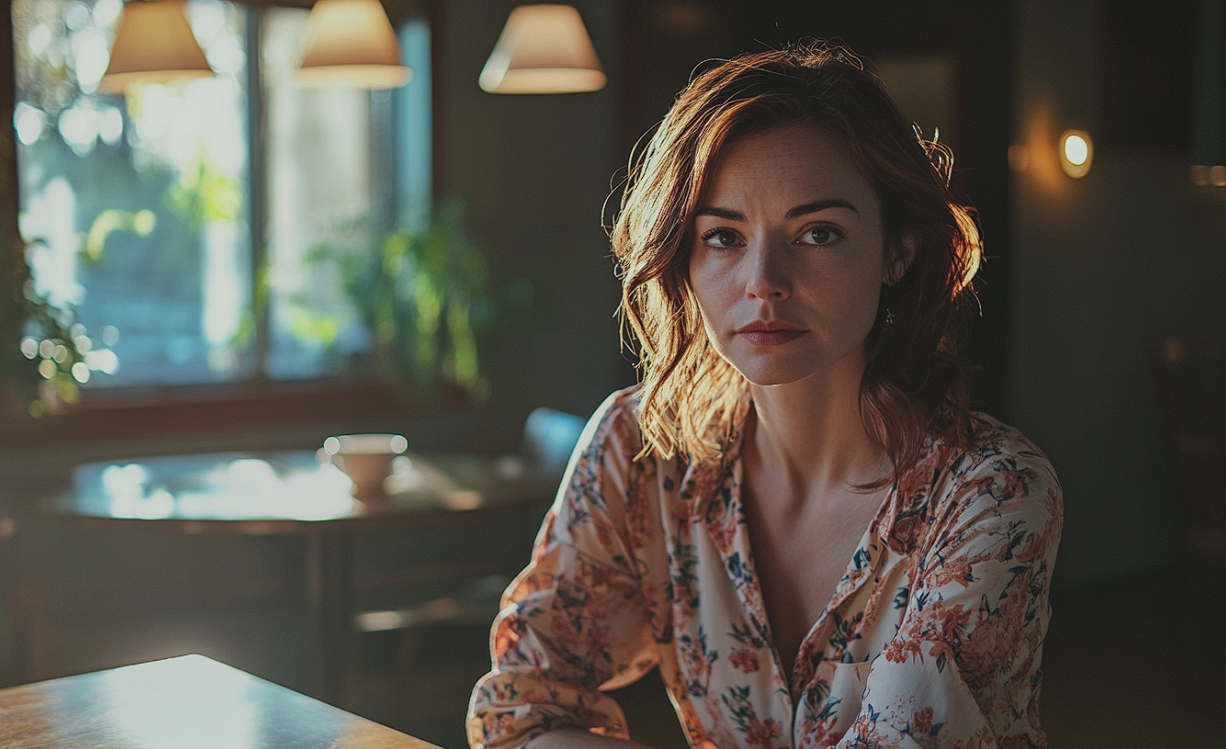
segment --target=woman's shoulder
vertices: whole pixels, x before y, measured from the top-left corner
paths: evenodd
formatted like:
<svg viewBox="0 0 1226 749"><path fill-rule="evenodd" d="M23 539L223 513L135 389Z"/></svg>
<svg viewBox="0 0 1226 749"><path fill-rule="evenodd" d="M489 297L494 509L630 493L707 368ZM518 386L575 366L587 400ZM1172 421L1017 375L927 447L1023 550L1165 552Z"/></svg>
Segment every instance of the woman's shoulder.
<svg viewBox="0 0 1226 749"><path fill-rule="evenodd" d="M593 414L589 421L588 427L596 430L616 428L623 428L627 425L633 425L637 432L640 397L640 387L638 384L616 390L609 394Z"/></svg>
<svg viewBox="0 0 1226 749"><path fill-rule="evenodd" d="M984 413L971 412L971 439L967 445L938 451L945 454L943 498L937 503L951 505L944 509L976 513L985 509L1047 515L1058 520L1062 513L1062 491L1054 467L1040 448L1016 428Z"/></svg>
<svg viewBox="0 0 1226 749"><path fill-rule="evenodd" d="M1058 536L1063 514L1062 491L1054 469L1045 454L1017 429L983 413L971 412L971 437L967 444L955 445L937 438L930 439L916 469L909 472L898 488L898 506L892 532L912 535L928 526L928 532L923 534L934 540L951 533L958 535L983 522L992 524L1008 518L1049 535ZM915 527L903 521L908 517L923 518L927 521Z"/></svg>
<svg viewBox="0 0 1226 749"><path fill-rule="evenodd" d="M613 391L598 410L607 410L617 418L630 420L637 423L641 386L636 384Z"/></svg>
<svg viewBox="0 0 1226 749"><path fill-rule="evenodd" d="M972 411L970 415L971 427L971 438L968 445L953 452L954 462L962 472L979 472L1006 465L1025 465L1041 471L1055 479L1055 471L1047 457L1040 448L1017 429L985 413Z"/></svg>
<svg viewBox="0 0 1226 749"><path fill-rule="evenodd" d="M588 459L601 458L603 463L610 458L633 459L643 450L643 441L638 419L639 400L639 386L635 385L612 392L592 414L578 441Z"/></svg>

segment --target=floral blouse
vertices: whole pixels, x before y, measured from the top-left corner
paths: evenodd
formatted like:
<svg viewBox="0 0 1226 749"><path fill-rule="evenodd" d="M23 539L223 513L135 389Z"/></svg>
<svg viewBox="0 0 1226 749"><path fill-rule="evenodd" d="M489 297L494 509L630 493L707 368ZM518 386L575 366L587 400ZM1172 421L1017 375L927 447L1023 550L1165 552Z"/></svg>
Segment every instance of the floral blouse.
<svg viewBox="0 0 1226 749"><path fill-rule="evenodd" d="M831 599L803 641L787 684L777 660L752 559L741 492L743 472L738 435L723 462L695 468L682 459L633 458L642 450L634 388L613 394L590 420L540 533L531 564L508 588L491 636L493 670L474 687L468 725L471 746L510 749L558 727L580 727L611 736L629 736L622 711L604 691L634 682L657 664L691 745L699 749L935 747L1045 747L1038 719L1041 650L1049 618L1048 589L1062 523L1062 490L1045 455L1015 430L987 416L972 414L975 438L969 451L929 438L917 462L892 489L862 539Z"/></svg>

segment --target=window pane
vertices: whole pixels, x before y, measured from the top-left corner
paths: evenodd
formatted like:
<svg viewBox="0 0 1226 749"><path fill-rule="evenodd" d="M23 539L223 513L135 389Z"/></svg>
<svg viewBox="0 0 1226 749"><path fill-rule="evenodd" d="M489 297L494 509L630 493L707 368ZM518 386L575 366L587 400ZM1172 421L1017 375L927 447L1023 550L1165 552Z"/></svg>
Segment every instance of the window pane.
<svg viewBox="0 0 1226 749"><path fill-rule="evenodd" d="M36 289L58 303L72 305L91 338L93 375L86 386L195 383L234 379L251 373L250 248L247 214L247 170L244 13L240 6L218 0L190 0L186 9L194 32L218 76L183 84L141 87L124 98L96 93L122 9L120 0L16 0L13 4L18 103L15 113L22 203L21 230L27 241Z"/></svg>
<svg viewBox="0 0 1226 749"><path fill-rule="evenodd" d="M57 304L73 307L90 339L92 375L86 387L204 383L264 376L275 378L313 377L352 371L370 350L370 334L343 289L342 260L376 251L379 238L398 221L413 223L428 214L430 185L429 36L421 19L402 24L399 34L414 75L408 87L395 91L301 89L292 78L301 57L309 10L264 5L259 11L221 0L188 0L186 15L217 77L173 85L140 87L124 97L96 93L123 9L122 0L13 0L18 102L13 118L18 132L23 231L37 290ZM260 88L248 92L248 55L258 55ZM263 136L263 163L249 164L249 136ZM248 195L250 179L259 178L264 194ZM264 223L253 231L248 219L254 214ZM250 112L263 116L263 124L251 126ZM257 237L263 252L253 252L252 237ZM259 35L246 30L259 19Z"/></svg>
<svg viewBox="0 0 1226 749"><path fill-rule="evenodd" d="M431 55L429 26L422 18L407 21L401 28L399 34L403 58L412 71L408 84L393 95L395 129L397 217L400 224L411 227L419 226L429 217L432 206L432 121L430 59Z"/></svg>
<svg viewBox="0 0 1226 749"><path fill-rule="evenodd" d="M376 182L371 160L383 143L375 144L372 132L388 133L386 107L372 123L372 94L365 90L300 88L293 83L293 73L303 53L308 10L272 7L265 14L261 60L266 98L269 223L268 229L270 350L267 365L271 377L306 377L346 371L356 357L370 348L370 335L342 290L335 260L337 253L370 252L379 229L373 208L376 194L386 194Z"/></svg>

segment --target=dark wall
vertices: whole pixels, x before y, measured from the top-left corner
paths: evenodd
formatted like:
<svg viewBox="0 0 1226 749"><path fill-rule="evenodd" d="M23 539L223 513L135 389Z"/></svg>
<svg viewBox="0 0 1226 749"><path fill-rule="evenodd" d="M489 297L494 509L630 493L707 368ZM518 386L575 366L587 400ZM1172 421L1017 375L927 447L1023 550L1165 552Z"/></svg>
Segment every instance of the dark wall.
<svg viewBox="0 0 1226 749"><path fill-rule="evenodd" d="M617 325L614 318L619 292L600 215L613 174L625 157L618 150L620 79L615 4L604 0L577 3L611 83L600 92L545 96L515 96L486 94L477 85L478 76L515 1L450 0L440 4L435 35L439 117L437 194L462 198L475 240L489 254L494 278L503 283L514 281L524 303L507 314L494 332L488 360L492 388L488 402L481 410L475 448L503 451L516 448L526 415L535 406L548 406L587 416L612 389L633 383L633 371L619 354Z"/></svg>
<svg viewBox="0 0 1226 749"><path fill-rule="evenodd" d="M1015 422L1050 455L1065 489L1065 531L1057 580L1069 584L1170 564L1180 557L1182 509L1174 489L1153 374L1159 345L1166 335L1221 336L1226 327L1226 211L1221 188L1194 188L1189 179L1188 121L1195 104L1189 91L1200 70L1186 61L1197 23L1188 3L1143 3L1127 12L1088 0L1027 0L1021 4L1015 141L1027 151L1027 169L1016 174L1011 393ZM1089 175L1077 181L1060 171L1055 149L1060 133L1071 126L1101 137ZM1181 80L1152 89L1138 69Z"/></svg>

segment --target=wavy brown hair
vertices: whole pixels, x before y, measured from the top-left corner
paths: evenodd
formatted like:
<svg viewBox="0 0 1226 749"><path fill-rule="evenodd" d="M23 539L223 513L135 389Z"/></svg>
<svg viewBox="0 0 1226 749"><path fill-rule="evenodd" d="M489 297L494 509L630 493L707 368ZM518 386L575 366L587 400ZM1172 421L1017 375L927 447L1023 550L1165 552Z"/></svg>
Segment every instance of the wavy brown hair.
<svg viewBox="0 0 1226 749"><path fill-rule="evenodd" d="M904 119L880 82L848 49L819 40L782 50L743 55L700 73L680 94L631 169L611 237L623 285L621 315L638 346L642 382L639 419L647 448L669 459L679 451L702 463L722 456L736 428L737 405L747 396L748 383L709 343L688 277L691 219L715 160L730 141L788 123L809 121L840 137L856 164L875 188L880 201L887 266L902 268L904 236L914 244L914 255L904 274L883 288L877 320L867 340L868 358L860 389L860 412L867 433L888 453L895 471L867 487L884 486L916 458L929 432L964 445L970 432L965 369L957 355L956 334L980 255L979 233L970 211L954 200L949 188L952 155Z"/></svg>

